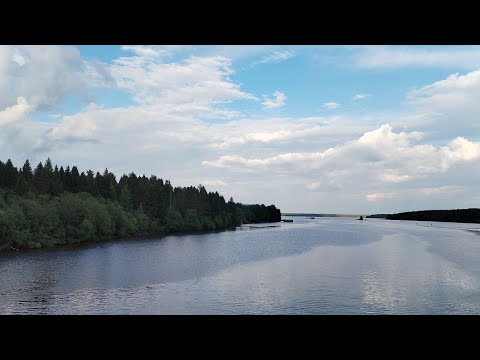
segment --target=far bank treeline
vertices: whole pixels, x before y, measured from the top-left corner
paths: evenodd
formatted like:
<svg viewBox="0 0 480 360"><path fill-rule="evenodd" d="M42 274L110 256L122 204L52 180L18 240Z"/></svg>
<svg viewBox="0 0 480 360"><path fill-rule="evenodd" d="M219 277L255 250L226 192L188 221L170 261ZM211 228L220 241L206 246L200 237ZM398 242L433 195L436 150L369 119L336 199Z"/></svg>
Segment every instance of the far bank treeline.
<svg viewBox="0 0 480 360"><path fill-rule="evenodd" d="M480 208L471 208L469 209L463 209L441 210L429 210L406 212L394 214L390 214L386 216L387 219L392 220L404 220L427 221L449 222L470 223L480 223Z"/></svg>
<svg viewBox="0 0 480 360"><path fill-rule="evenodd" d="M123 175L117 183L115 175L106 169L102 174L89 171L80 173L76 166L63 168L53 167L51 160L47 159L42 165L41 161L33 170L28 160L18 170L9 159L5 163L0 160L0 250L11 248L37 248L66 244L142 235L223 230L243 223L278 222L281 218L280 210L273 205L246 205L234 202L232 198L227 202L218 192L207 192L204 186L177 187L173 188L170 181L152 176Z"/></svg>

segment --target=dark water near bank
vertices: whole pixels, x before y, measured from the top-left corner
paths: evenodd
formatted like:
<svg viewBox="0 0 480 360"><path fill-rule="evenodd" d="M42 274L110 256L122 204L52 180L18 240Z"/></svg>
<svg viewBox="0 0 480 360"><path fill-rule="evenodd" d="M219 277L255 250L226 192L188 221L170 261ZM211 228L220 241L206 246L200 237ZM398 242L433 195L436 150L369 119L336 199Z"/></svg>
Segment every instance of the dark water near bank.
<svg viewBox="0 0 480 360"><path fill-rule="evenodd" d="M83 248L54 249L0 255L0 314L285 314L480 314L480 224L402 222L372 219L361 221L344 218L305 219L292 217L293 223L273 224L280 226L260 229L249 228L221 233L114 242Z"/></svg>

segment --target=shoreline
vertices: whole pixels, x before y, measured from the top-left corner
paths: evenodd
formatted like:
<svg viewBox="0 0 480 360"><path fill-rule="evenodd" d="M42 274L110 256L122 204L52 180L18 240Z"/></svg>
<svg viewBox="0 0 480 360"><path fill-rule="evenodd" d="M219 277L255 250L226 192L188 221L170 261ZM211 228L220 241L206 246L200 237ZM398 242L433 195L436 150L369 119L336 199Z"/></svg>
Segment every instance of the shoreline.
<svg viewBox="0 0 480 360"><path fill-rule="evenodd" d="M0 250L0 257L4 254L18 254L32 251L39 252L44 251L67 250L75 250L77 249L94 247L103 244L118 242L141 240L161 239L170 236L202 235L220 233L230 231L235 231L240 225L219 230L213 230L170 232L164 232L129 236L125 237L115 237L103 240L98 239L84 242L74 243L57 244L53 246L37 248L26 248L12 249L11 247ZM257 222L253 223L246 223L241 225L261 224L272 223L271 222Z"/></svg>

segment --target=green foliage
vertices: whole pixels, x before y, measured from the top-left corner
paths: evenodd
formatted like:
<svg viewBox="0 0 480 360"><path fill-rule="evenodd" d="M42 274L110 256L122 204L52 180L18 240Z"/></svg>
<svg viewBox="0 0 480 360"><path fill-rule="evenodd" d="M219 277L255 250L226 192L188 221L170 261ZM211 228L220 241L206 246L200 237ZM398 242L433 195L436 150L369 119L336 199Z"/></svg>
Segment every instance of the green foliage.
<svg viewBox="0 0 480 360"><path fill-rule="evenodd" d="M185 230L190 231L199 231L202 229L202 225L198 218L196 209L187 209L185 213L185 220L184 224Z"/></svg>
<svg viewBox="0 0 480 360"><path fill-rule="evenodd" d="M96 231L94 224L88 218L84 218L82 222L79 226L77 233L78 239L80 241L90 241L95 239L95 235Z"/></svg>
<svg viewBox="0 0 480 360"><path fill-rule="evenodd" d="M185 223L183 218L180 212L170 209L167 211L166 220L166 227L167 231L172 232L176 232L184 230L185 226Z"/></svg>
<svg viewBox="0 0 480 360"><path fill-rule="evenodd" d="M205 216L201 218L202 229L206 231L211 231L216 230L216 225L210 216Z"/></svg>
<svg viewBox="0 0 480 360"><path fill-rule="evenodd" d="M40 162L33 172L30 163L27 159L21 169L15 168L9 159L6 163L0 162L0 250L15 248L32 248L49 247L61 244L105 240L117 237L165 233L206 231L221 230L250 222L271 222L280 221L280 211L272 205L246 205L234 202L232 197L226 204L224 197L216 192L208 192L203 185L173 188L170 181L152 176L123 175L118 183L114 174L105 169L102 174L90 170L80 173L76 166L54 166L49 158L44 163Z"/></svg>
<svg viewBox="0 0 480 360"><path fill-rule="evenodd" d="M131 209L132 203L131 194L129 190L128 191L128 186L125 184L123 184L119 195L118 200L123 208L127 209L127 210Z"/></svg>

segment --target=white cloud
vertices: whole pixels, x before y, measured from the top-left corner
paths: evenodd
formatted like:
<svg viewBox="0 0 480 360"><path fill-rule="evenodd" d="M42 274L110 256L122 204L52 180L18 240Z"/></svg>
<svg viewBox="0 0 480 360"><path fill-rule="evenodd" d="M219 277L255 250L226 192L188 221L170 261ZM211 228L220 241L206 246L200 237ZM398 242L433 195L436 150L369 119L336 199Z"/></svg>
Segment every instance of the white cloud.
<svg viewBox="0 0 480 360"><path fill-rule="evenodd" d="M418 132L414 132L408 133L405 132L395 133L392 128L389 124L384 124L377 129L367 132L357 140L358 144L367 148L378 150L391 150L395 147L399 149L404 148L409 146L412 140L419 140L422 138L422 134Z"/></svg>
<svg viewBox="0 0 480 360"><path fill-rule="evenodd" d="M221 150L233 148L240 149L246 145L275 144L285 146L293 145L300 146L319 146L339 142L363 133L368 127L360 124L354 123L350 119L338 117L313 117L309 118L278 118L256 119L245 119L229 122L222 124L213 124L209 126L209 138L211 141L210 146L215 149Z"/></svg>
<svg viewBox="0 0 480 360"><path fill-rule="evenodd" d="M70 91L82 88L83 80L81 73L83 69L83 63L77 49L70 47L48 46L0 46L0 57L5 61L0 68L0 108L12 105L18 97L23 97L32 107L49 107L53 106Z"/></svg>
<svg viewBox="0 0 480 360"><path fill-rule="evenodd" d="M124 57L114 60L109 69L118 87L130 91L133 95L134 100L140 105L145 106L168 108L170 112L195 114L216 117L230 116L236 112L221 110L220 105L237 99L256 99L256 97L240 90L240 86L229 79L234 72L231 66L231 61L224 57L190 57L181 62L165 63L159 58L147 56L136 56L134 57Z"/></svg>
<svg viewBox="0 0 480 360"><path fill-rule="evenodd" d="M287 98L285 94L279 91L275 91L273 94L273 98L265 98L265 100L261 103L264 107L264 109L274 109L279 108L285 105L285 102Z"/></svg>
<svg viewBox="0 0 480 360"><path fill-rule="evenodd" d="M370 202L374 202L383 199L390 199L396 196L396 194L394 193L372 193L370 194L366 194L365 196L365 200Z"/></svg>
<svg viewBox="0 0 480 360"><path fill-rule="evenodd" d="M61 123L53 128L46 134L50 140L57 140L62 138L85 139L91 138L95 136L95 132L99 127L98 123L91 115L100 113L101 107L91 102L84 111L68 116L64 116ZM119 125L117 121L117 126Z"/></svg>
<svg viewBox="0 0 480 360"><path fill-rule="evenodd" d="M253 58L272 51L275 47L271 45L241 45L243 46L235 45L210 45L208 46L198 45L192 48L193 52L194 53L199 56L205 56L209 57L214 56L221 56L226 57L234 61Z"/></svg>
<svg viewBox="0 0 480 360"><path fill-rule="evenodd" d="M23 66L27 61L26 59L17 48L13 48L13 53L12 60L17 64L20 66Z"/></svg>
<svg viewBox="0 0 480 360"><path fill-rule="evenodd" d="M21 163L27 157L35 163L49 156L56 162L102 171L105 167L119 175L133 171L139 174L154 174L171 180L177 185L203 184L239 201L274 203L286 211L288 206L299 211L336 211L355 212L384 207L381 211L423 208L422 200L434 207L474 204L475 196L468 196L476 189L480 172L480 137L477 100L480 96L480 77L477 70L462 74L456 74L407 93L406 110L356 116L343 114L321 117L265 117L251 116L248 111L241 113L229 104L237 100L259 100L265 108L274 109L284 105L287 97L280 91L260 100L244 90L235 79L232 59L213 53L212 48L172 48L161 46L124 47L125 55L108 64L85 62L73 47L47 47L43 55L34 47L0 47L0 153ZM60 115L62 109L56 106L70 93L87 93L92 86L113 87L130 92L136 103L126 107L104 108L92 102L79 112L68 116ZM238 58L259 57L273 51L274 47L238 47ZM31 115L40 109L54 110L49 119L33 121ZM360 93L353 97L354 102L363 100L368 94ZM331 102L324 108L335 108L341 105ZM237 51L231 46L223 54Z"/></svg>
<svg viewBox="0 0 480 360"><path fill-rule="evenodd" d="M371 96L371 94L361 93L359 94L354 95L352 99L355 101L359 101Z"/></svg>
<svg viewBox="0 0 480 360"><path fill-rule="evenodd" d="M140 57L170 57L177 53L192 50L194 46L188 45L125 45L120 47L122 50L131 52L136 55Z"/></svg>
<svg viewBox="0 0 480 360"><path fill-rule="evenodd" d="M433 67L456 68L461 67L465 69L477 69L480 62L480 46L460 47L438 47L426 48L395 46L364 46L354 48L353 58L357 66L365 68L395 68L408 66L411 67Z"/></svg>
<svg viewBox="0 0 480 360"><path fill-rule="evenodd" d="M480 70L476 70L465 74L453 74L444 79L411 91L407 93L407 100L409 104L413 106L417 113L422 114L425 120L424 128L430 133L434 128L436 134L446 136L462 136L466 134L475 136L480 134L480 124L478 120L480 116L480 109L478 105L478 100L480 97ZM421 122L413 122L414 126L421 126Z"/></svg>
<svg viewBox="0 0 480 360"><path fill-rule="evenodd" d="M381 181L393 183L398 183L413 179L412 178L412 176L408 175L400 175L393 173L384 173L380 175L380 177Z"/></svg>
<svg viewBox="0 0 480 360"><path fill-rule="evenodd" d="M317 190L321 188L322 184L322 182L320 181L315 181L317 182L313 182L306 185L306 188L310 190Z"/></svg>
<svg viewBox="0 0 480 360"><path fill-rule="evenodd" d="M480 70L476 70L463 75L457 73L449 75L446 79L441 80L434 83L409 92L407 95L407 99L414 104L422 104L431 105L436 103L434 102L442 102L447 106L451 107L452 106L456 107L470 103L473 100L477 100L478 91L480 90Z"/></svg>
<svg viewBox="0 0 480 360"><path fill-rule="evenodd" d="M265 169L270 166L275 165L291 164L291 163L308 161L318 159L322 159L326 157L331 156L335 149L331 148L324 152L306 153L287 153L264 159L249 159L236 155L227 155L221 156L217 161L203 161L202 164L208 166L223 168L225 167L229 168L237 166L250 168Z"/></svg>
<svg viewBox="0 0 480 360"><path fill-rule="evenodd" d="M0 109L11 106L16 103L18 97L22 97L31 107L32 111L53 108L70 93L76 92L81 96L84 92L87 84L92 86L92 76L99 80L108 73L98 74L101 69L100 65L93 66L81 59L79 50L71 46L47 46L33 45L31 46L0 46Z"/></svg>
<svg viewBox="0 0 480 360"><path fill-rule="evenodd" d="M442 113L456 111L470 112L478 108L478 98L480 94L480 69L463 75L457 73L449 76L445 79L409 92L406 99L412 104L431 111L442 112Z"/></svg>
<svg viewBox="0 0 480 360"><path fill-rule="evenodd" d="M162 49L154 49L156 48L150 46L134 45L126 45L121 47L122 50L126 51L130 51L134 53L139 56L150 56L154 57L168 54L168 52Z"/></svg>
<svg viewBox="0 0 480 360"><path fill-rule="evenodd" d="M259 60L252 63L252 66L259 64L277 63L283 61L290 59L296 56L295 52L287 50L282 50L284 51L275 51L269 54L264 56Z"/></svg>
<svg viewBox="0 0 480 360"><path fill-rule="evenodd" d="M27 100L22 97L18 97L16 104L9 107L0 112L0 127L11 124L15 123L25 118L25 116L32 111L32 106L28 104Z"/></svg>
<svg viewBox="0 0 480 360"><path fill-rule="evenodd" d="M317 181L310 183L309 183L305 186L308 190L315 191L320 190L329 192L342 189L343 188L343 184L344 182L337 178L336 179L335 172L331 172L331 173L326 174L325 179L321 181Z"/></svg>
<svg viewBox="0 0 480 360"><path fill-rule="evenodd" d="M205 180L201 183L206 186L219 187L223 187L227 186L227 183L225 181L218 179L212 179L208 180Z"/></svg>
<svg viewBox="0 0 480 360"><path fill-rule="evenodd" d="M340 105L340 104L336 102L327 102L323 104L322 107L328 109L335 109L341 106Z"/></svg>
<svg viewBox="0 0 480 360"><path fill-rule="evenodd" d="M223 155L215 160L202 160L202 166L246 173L267 174L294 174L298 177L312 178L316 179L305 186L310 190L317 190L322 186L328 190L341 188L364 189L384 187L390 184L410 183L416 179L428 179L432 180L443 176L453 168L465 164L475 164L480 165L480 142L472 142L460 137L454 139L444 146L435 146L431 144L418 144L423 136L417 132L394 132L390 125L386 124L377 129L367 132L359 138L322 151L312 152L291 152L263 158L250 158L239 155Z"/></svg>
<svg viewBox="0 0 480 360"><path fill-rule="evenodd" d="M462 192L463 188L464 187L454 186L450 186L446 185L448 186L433 187L419 188L417 191L420 195L428 197L449 196L454 193Z"/></svg>

